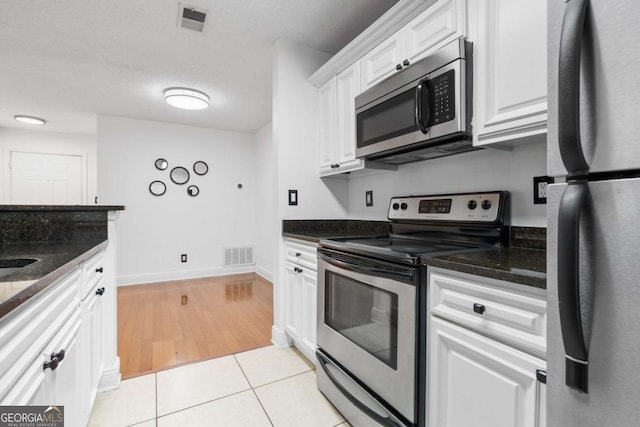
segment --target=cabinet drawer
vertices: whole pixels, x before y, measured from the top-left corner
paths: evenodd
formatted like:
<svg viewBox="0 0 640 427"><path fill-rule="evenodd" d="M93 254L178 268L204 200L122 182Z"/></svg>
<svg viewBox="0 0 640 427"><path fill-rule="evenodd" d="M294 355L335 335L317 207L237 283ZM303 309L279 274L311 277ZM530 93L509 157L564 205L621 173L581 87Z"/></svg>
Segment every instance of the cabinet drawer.
<svg viewBox="0 0 640 427"><path fill-rule="evenodd" d="M317 271L317 245L310 243L309 244L291 240L285 239L284 243L285 245L285 259L301 266Z"/></svg>
<svg viewBox="0 0 640 427"><path fill-rule="evenodd" d="M49 347L53 340L75 316L79 319L80 312L78 295L81 278L81 271L79 268L69 273L50 288L42 291L42 295L33 296L33 302L25 303L25 307L13 316L5 320L0 326L0 405L13 404L24 405L29 401L31 394L44 379L42 365L47 357L50 357Z"/></svg>
<svg viewBox="0 0 640 427"><path fill-rule="evenodd" d="M430 300L429 305L431 314L451 321L542 358L546 359L546 302L543 291L518 285L465 274L451 274L435 269L429 271ZM539 291L540 295L535 295Z"/></svg>
<svg viewBox="0 0 640 427"><path fill-rule="evenodd" d="M97 283L103 276L103 266L104 250L86 261L83 265L83 281L81 289L81 299L85 299L89 292L94 288Z"/></svg>

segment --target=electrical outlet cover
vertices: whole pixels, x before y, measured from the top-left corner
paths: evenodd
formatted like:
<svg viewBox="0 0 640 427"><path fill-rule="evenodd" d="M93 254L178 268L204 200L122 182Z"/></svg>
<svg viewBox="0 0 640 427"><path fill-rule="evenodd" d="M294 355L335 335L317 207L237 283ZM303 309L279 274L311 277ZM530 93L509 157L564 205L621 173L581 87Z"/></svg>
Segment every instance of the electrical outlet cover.
<svg viewBox="0 0 640 427"><path fill-rule="evenodd" d="M554 182L554 178L546 176L533 177L533 200L534 204L547 204L547 185Z"/></svg>

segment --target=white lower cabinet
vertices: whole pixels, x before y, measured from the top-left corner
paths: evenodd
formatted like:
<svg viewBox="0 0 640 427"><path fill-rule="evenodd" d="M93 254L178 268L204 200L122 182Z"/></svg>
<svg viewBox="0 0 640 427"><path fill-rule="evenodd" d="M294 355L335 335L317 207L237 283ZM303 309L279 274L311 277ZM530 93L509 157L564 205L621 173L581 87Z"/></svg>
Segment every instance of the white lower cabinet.
<svg viewBox="0 0 640 427"><path fill-rule="evenodd" d="M429 301L427 363L428 367L426 416L430 427L542 427L546 425L546 378L539 375L546 370L546 361L523 349L531 348L526 336L530 331L523 331L523 339L521 344L514 340L516 334L512 334L503 339L493 334L500 324L518 329L517 316L529 317L531 325L541 316L527 314L539 312L537 301L543 303L543 297L519 291L516 284L512 294L505 283L479 277L437 270L429 270ZM443 301L452 306L454 301L460 311L442 311ZM461 286L468 282L470 289L467 300L462 297ZM476 324L465 317L469 312L480 319ZM458 295L444 298L454 287Z"/></svg>
<svg viewBox="0 0 640 427"><path fill-rule="evenodd" d="M105 281L102 277L104 252L100 252L60 278L20 307L0 320L0 405L21 405L64 406L65 424L72 427L87 425L104 366L104 313L102 309L102 296L108 287L113 292L113 287L105 286Z"/></svg>
<svg viewBox="0 0 640 427"><path fill-rule="evenodd" d="M285 239L286 256L285 265L285 299L285 330L298 350L310 360L315 360L316 343L317 267L316 253L317 245L300 241Z"/></svg>

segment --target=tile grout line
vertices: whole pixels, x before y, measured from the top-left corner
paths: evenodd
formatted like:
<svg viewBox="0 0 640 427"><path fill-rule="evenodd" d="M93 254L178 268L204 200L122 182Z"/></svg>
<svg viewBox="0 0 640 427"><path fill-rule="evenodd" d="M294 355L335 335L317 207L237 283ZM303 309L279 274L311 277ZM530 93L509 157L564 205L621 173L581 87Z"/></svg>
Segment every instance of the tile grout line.
<svg viewBox="0 0 640 427"><path fill-rule="evenodd" d="M264 406L257 394L253 386L249 380L240 363L234 354L233 356L243 375L247 381L249 385L252 392L256 398L264 413L272 427L276 427L275 426L269 415L264 407Z"/></svg>
<svg viewBox="0 0 640 427"><path fill-rule="evenodd" d="M246 389L231 393L227 395L223 396L203 402L190 406L179 409L162 415L157 417L158 419L164 417L188 410L207 404L233 396L249 391L251 388Z"/></svg>
<svg viewBox="0 0 640 427"><path fill-rule="evenodd" d="M309 370L301 372L284 377L280 379L274 380L264 384L258 385L254 388L260 388L269 385L274 384L278 382L293 378L310 372L314 372L316 370L314 369L309 369Z"/></svg>

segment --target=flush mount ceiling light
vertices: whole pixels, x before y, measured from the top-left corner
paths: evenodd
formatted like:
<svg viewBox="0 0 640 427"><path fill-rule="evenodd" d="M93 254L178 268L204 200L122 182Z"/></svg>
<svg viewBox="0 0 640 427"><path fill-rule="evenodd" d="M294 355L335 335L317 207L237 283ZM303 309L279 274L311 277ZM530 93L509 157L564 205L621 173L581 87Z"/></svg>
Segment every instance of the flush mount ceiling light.
<svg viewBox="0 0 640 427"><path fill-rule="evenodd" d="M15 115L14 118L17 121L24 123L36 125L43 125L47 122L45 120L37 117L22 115Z"/></svg>
<svg viewBox="0 0 640 427"><path fill-rule="evenodd" d="M207 108L210 100L208 95L202 92L193 89L183 88L167 88L164 92L165 101L169 104L178 108L193 110L199 110Z"/></svg>

